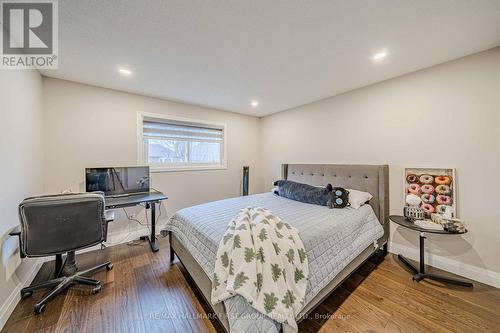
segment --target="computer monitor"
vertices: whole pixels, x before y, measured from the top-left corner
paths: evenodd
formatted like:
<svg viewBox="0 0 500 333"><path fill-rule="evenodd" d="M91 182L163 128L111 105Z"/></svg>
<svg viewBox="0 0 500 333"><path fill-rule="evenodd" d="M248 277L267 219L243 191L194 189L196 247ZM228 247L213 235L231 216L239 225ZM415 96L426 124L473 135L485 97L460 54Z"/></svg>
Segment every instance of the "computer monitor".
<svg viewBox="0 0 500 333"><path fill-rule="evenodd" d="M138 166L136 167L117 167L95 168L86 168L86 192L102 191L107 196L150 192L150 178L149 167L145 166Z"/></svg>

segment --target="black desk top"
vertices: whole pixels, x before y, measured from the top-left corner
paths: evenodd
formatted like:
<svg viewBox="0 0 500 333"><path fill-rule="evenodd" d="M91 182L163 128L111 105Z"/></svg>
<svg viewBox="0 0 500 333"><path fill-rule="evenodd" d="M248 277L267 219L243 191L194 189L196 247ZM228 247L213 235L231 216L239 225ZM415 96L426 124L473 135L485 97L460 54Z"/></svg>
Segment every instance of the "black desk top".
<svg viewBox="0 0 500 333"><path fill-rule="evenodd" d="M149 193L139 194L135 194L123 196L115 197L105 197L105 203L106 209L120 208L134 206L143 203L154 203L159 202L163 200L168 200L167 196L160 192L151 192Z"/></svg>
<svg viewBox="0 0 500 333"><path fill-rule="evenodd" d="M432 233L439 234L448 234L452 235L463 234L467 232L467 230L465 230L465 232L460 233L456 233L450 232L443 230L438 230L428 229L422 228L418 226L404 217L405 216L395 215L390 215L389 218L391 221L404 227L414 230L422 232Z"/></svg>

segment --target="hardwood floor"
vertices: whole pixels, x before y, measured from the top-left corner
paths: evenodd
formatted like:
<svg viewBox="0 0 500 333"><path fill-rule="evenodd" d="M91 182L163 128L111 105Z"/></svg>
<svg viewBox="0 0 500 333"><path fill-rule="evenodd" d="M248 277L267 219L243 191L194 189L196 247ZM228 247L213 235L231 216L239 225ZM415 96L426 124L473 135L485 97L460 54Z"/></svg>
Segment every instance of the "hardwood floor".
<svg viewBox="0 0 500 333"><path fill-rule="evenodd" d="M101 294L91 295L88 287L75 286L49 303L45 312L37 316L33 315L33 304L42 296L43 292L36 293L30 298L20 301L1 332L213 332L222 330L217 322L208 320L205 315L208 308L193 291L183 274L181 264L169 265L168 239L159 239L160 251L152 254L146 242L111 247L100 251L81 254L77 259L81 270L110 259L115 267L111 272L101 271L94 276L102 282ZM500 290L476 282L474 290L425 281L418 283L411 281L411 275L392 254L385 257L379 255L374 257L357 271L307 318L299 324L299 332L500 332ZM36 277L36 281L47 279L52 271L53 263L46 263Z"/></svg>

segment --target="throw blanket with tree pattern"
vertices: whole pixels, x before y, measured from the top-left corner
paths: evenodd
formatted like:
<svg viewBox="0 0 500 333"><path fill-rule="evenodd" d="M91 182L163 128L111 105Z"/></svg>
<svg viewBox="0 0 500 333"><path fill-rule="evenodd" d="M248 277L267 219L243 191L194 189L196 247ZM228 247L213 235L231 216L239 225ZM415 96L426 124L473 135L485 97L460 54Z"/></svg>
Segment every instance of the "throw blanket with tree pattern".
<svg viewBox="0 0 500 333"><path fill-rule="evenodd" d="M248 207L241 210L230 222L222 240L219 244L212 283L212 291L211 300L214 305L237 294L243 296L253 308L275 320L283 324L283 332L297 332L296 316L303 307L306 290L308 274L308 264L305 249L296 229L267 210L260 207Z"/></svg>

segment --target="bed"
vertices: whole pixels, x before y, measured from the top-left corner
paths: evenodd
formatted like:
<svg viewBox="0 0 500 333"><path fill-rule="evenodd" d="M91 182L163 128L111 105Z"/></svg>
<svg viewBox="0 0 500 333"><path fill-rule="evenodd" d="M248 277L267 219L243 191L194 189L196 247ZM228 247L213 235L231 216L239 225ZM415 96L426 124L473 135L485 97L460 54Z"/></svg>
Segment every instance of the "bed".
<svg viewBox="0 0 500 333"><path fill-rule="evenodd" d="M234 332L279 332L280 325L250 307L242 297L236 296L214 306L210 304L211 283L217 248L229 222L241 208L249 206L260 206L268 209L298 229L307 253L310 272L305 305L300 314L298 320L305 317L373 254L380 249L386 251L389 232L388 165L343 165L321 164L283 164L282 169L282 178L313 185L332 185L369 192L374 196L368 204L358 209L329 209L325 207L298 202L277 196L271 192L217 201L180 210L172 217L167 225L169 233L172 260L175 253L226 331L231 327Z"/></svg>

